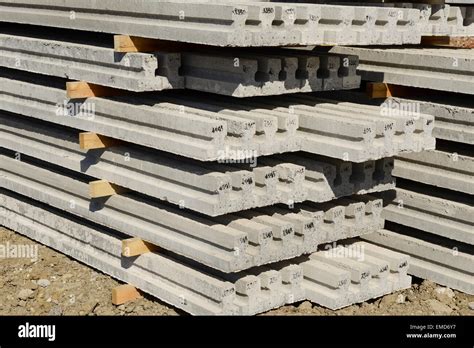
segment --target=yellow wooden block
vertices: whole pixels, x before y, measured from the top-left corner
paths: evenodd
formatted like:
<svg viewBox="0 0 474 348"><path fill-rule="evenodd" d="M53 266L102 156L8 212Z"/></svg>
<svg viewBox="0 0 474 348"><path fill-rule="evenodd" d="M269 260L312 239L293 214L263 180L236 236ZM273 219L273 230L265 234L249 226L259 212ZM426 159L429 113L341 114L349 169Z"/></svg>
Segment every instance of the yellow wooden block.
<svg viewBox="0 0 474 348"><path fill-rule="evenodd" d="M67 97L70 99L81 99L95 97L115 96L124 94L124 91L123 91L109 87L92 84L84 81L75 81L71 82L67 82L66 85Z"/></svg>
<svg viewBox="0 0 474 348"><path fill-rule="evenodd" d="M128 191L126 189L116 185L112 184L106 180L98 180L89 183L90 195L91 199L92 198L106 197Z"/></svg>
<svg viewBox="0 0 474 348"><path fill-rule="evenodd" d="M96 133L90 132L84 132L79 134L79 140L80 148L85 150L105 148L121 145L123 142L119 140L112 138L107 137Z"/></svg>
<svg viewBox="0 0 474 348"><path fill-rule="evenodd" d="M133 238L122 240L122 255L126 257L133 257L141 255L150 252L154 251L158 248L156 246L141 239L137 237Z"/></svg>
<svg viewBox="0 0 474 348"><path fill-rule="evenodd" d="M115 305L120 305L137 299L142 297L142 296L138 290L133 286L128 284L124 284L112 289L112 303Z"/></svg>

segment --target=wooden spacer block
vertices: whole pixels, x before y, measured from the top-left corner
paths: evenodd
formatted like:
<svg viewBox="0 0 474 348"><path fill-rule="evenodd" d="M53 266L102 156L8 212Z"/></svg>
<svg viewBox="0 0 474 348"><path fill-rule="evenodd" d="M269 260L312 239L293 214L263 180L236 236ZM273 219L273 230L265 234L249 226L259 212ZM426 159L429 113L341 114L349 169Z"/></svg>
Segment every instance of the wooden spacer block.
<svg viewBox="0 0 474 348"><path fill-rule="evenodd" d="M442 36L423 36L421 42L422 45L427 46L439 46L443 47L464 48L474 48L474 37L464 37Z"/></svg>
<svg viewBox="0 0 474 348"><path fill-rule="evenodd" d="M79 134L79 140L80 148L85 150L105 148L122 145L123 143L122 141L95 133L91 132L84 132Z"/></svg>
<svg viewBox="0 0 474 348"><path fill-rule="evenodd" d="M371 82L367 83L367 95L371 98L387 98L392 96L392 94L388 84L384 83L378 83Z"/></svg>
<svg viewBox="0 0 474 348"><path fill-rule="evenodd" d="M167 41L160 40L126 35L114 35L114 50L121 53L138 52L170 51L182 50L191 47L196 45L177 42Z"/></svg>
<svg viewBox="0 0 474 348"><path fill-rule="evenodd" d="M66 85L67 97L70 99L81 99L93 97L101 97L122 95L125 93L124 91L105 86L97 85L82 81L75 81L71 82L67 82Z"/></svg>
<svg viewBox="0 0 474 348"><path fill-rule="evenodd" d="M141 298L142 296L138 290L133 286L128 284L124 284L116 287L112 290L112 303L117 306L125 303L128 302Z"/></svg>
<svg viewBox="0 0 474 348"><path fill-rule="evenodd" d="M143 240L138 237L122 240L122 255L126 257L133 257L157 250L156 246Z"/></svg>
<svg viewBox="0 0 474 348"><path fill-rule="evenodd" d="M430 95L435 95L440 92L433 91L425 88L412 87L376 82L367 82L366 87L366 91L367 95L371 98L378 98L401 97L410 97Z"/></svg>
<svg viewBox="0 0 474 348"><path fill-rule="evenodd" d="M89 183L90 197L93 198L106 197L125 192L128 190L126 189L116 185L112 184L106 180L98 180Z"/></svg>

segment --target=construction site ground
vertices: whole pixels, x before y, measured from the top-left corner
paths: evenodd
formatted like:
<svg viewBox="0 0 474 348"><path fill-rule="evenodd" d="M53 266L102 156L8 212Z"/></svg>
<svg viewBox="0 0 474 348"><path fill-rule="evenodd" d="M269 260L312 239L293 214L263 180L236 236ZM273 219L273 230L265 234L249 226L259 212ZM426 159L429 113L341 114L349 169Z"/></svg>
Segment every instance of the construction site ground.
<svg viewBox="0 0 474 348"><path fill-rule="evenodd" d="M1 259L0 265L0 315L180 315L186 314L150 296L115 307L111 301L111 290L121 283L112 278L49 248L13 232L0 227L0 245L38 245L38 257L36 261L23 258L15 258ZM334 311L313 304L307 301L287 306L269 312L262 315L474 315L474 296L446 288L429 281L414 278L412 288L380 298Z"/></svg>

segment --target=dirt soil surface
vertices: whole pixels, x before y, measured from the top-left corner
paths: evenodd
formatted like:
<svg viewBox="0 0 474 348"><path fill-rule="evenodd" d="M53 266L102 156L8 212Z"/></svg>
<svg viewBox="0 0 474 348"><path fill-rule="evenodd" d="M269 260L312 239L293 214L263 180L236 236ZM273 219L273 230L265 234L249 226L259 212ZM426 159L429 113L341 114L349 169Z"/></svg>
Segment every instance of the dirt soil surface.
<svg viewBox="0 0 474 348"><path fill-rule="evenodd" d="M23 258L5 258L0 261L0 315L185 315L185 313L168 305L150 296L119 306L114 306L111 302L111 290L121 284L114 279L66 256L20 235L0 227L0 245L38 245L38 259L34 261ZM474 315L474 296L469 295L440 286L432 282L415 279L411 289L404 290L384 297L334 311L318 306L307 301L283 307L269 312L263 315Z"/></svg>

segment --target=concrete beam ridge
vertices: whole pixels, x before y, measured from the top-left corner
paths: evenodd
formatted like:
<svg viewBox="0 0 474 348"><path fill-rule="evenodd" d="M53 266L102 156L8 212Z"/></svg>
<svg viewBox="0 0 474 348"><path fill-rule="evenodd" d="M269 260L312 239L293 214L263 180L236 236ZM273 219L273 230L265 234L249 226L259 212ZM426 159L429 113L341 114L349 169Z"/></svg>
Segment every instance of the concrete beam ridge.
<svg viewBox="0 0 474 348"><path fill-rule="evenodd" d="M474 187L472 183L472 179L474 174L474 158L469 156L452 152L436 150L431 150L418 154L407 154L397 158L395 162L394 173L395 176L411 180L415 177L418 182L455 191L466 193L472 195L474 194Z"/></svg>
<svg viewBox="0 0 474 348"><path fill-rule="evenodd" d="M84 1L79 5L71 0L64 1L56 0L14 0L0 3L0 21L98 32L117 33L164 40L219 46L247 47L270 46L319 45L353 45L421 43L421 34L418 29L419 9L401 9L343 6L312 4L253 2L173 1L153 1L139 0L132 3L124 0L103 0L99 5L94 1ZM102 20L105 14L108 20Z"/></svg>
<svg viewBox="0 0 474 348"><path fill-rule="evenodd" d="M122 281L129 283L169 304L195 315L252 315L288 304L308 299L329 308L345 306L409 287L412 279L406 275L406 267L399 268L398 272L391 272L386 276L387 269L395 254L402 260L403 255L373 246L385 252L386 256L374 256L366 260L366 266L358 265L358 269L364 267L371 272L367 287L351 281L351 275L355 270L327 265L324 261L314 260L290 263L286 262L274 264L270 267L257 268L236 274L215 273L189 265L184 261L173 256L151 252L132 259L124 259L121 255L121 239L114 233L80 219L71 219L66 215L44 205L28 201L21 201L16 194L1 189L2 212L0 219L2 225L63 253ZM324 272L313 272L320 263L325 266ZM369 244L364 242L357 242L361 250L368 248ZM332 282L331 277L337 277L340 281ZM65 227L58 230L57 226Z"/></svg>
<svg viewBox="0 0 474 348"><path fill-rule="evenodd" d="M443 3L443 1L436 2L432 1L425 1L428 3L404 2L357 2L348 2L330 1L330 3L340 5L365 6L386 7L393 10L400 9L415 9L419 10L419 17L415 21L422 36L472 36L474 29L474 25L471 19L473 15L472 12L472 7L463 6L456 6L462 4L462 1L453 1L453 4Z"/></svg>
<svg viewBox="0 0 474 348"><path fill-rule="evenodd" d="M474 95L474 81L471 74L474 69L474 57L471 49L425 48L381 49L346 47L333 47L330 52L358 55L360 60L359 71L363 80L388 83L398 85L432 89Z"/></svg>
<svg viewBox="0 0 474 348"><path fill-rule="evenodd" d="M438 93L435 95L416 95L408 97L391 97L384 99L375 99L369 98L364 92L346 91L340 91L338 92L325 92L320 96L327 99L336 100L340 102L349 102L370 105L374 105L385 108L394 115L411 115L415 116L420 114L433 115L435 119L433 133L434 138L460 143L474 145L474 110L469 96Z"/></svg>
<svg viewBox="0 0 474 348"><path fill-rule="evenodd" d="M419 187L424 189L419 192L409 190L401 188L396 188L396 195L393 199L388 201L383 213L384 218L392 222L402 225L421 230L447 238L469 244L474 245L474 207L466 202L461 202L455 201L452 197L434 196L429 192L433 190L429 187L420 185Z"/></svg>
<svg viewBox="0 0 474 348"><path fill-rule="evenodd" d="M388 230L381 230L377 232L363 236L363 239L392 250L410 255L410 265L408 273L417 277L430 280L434 282L466 293L472 295L474 294L474 251L471 245L467 245L460 243L447 243L443 238L426 240L422 237L427 234L422 230L415 230L418 236L407 235Z"/></svg>

